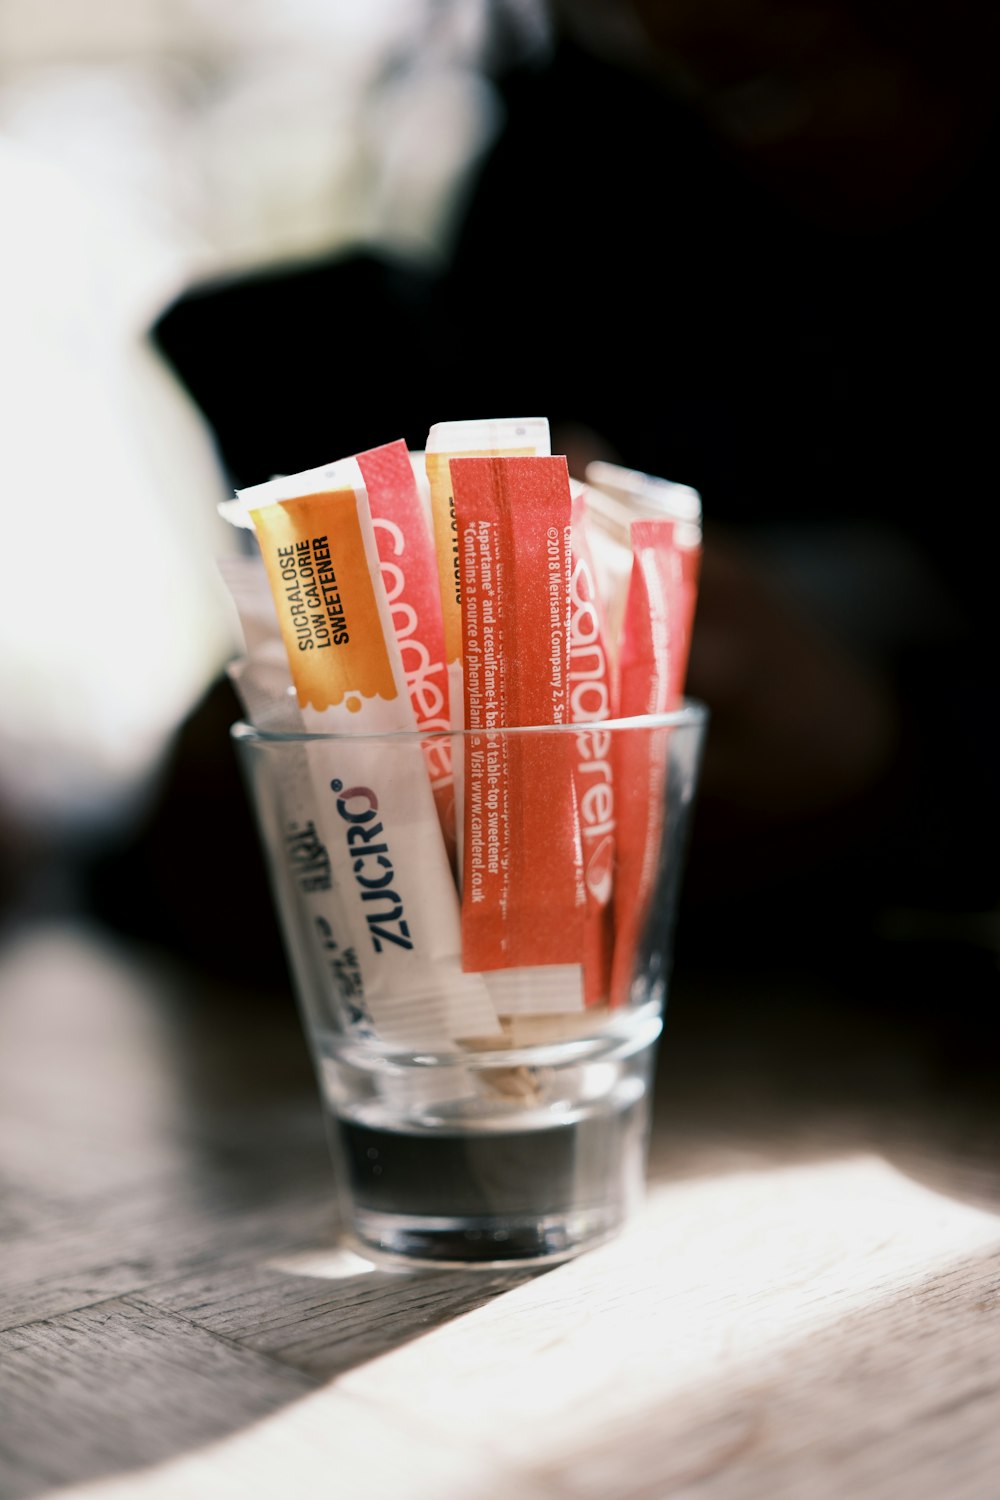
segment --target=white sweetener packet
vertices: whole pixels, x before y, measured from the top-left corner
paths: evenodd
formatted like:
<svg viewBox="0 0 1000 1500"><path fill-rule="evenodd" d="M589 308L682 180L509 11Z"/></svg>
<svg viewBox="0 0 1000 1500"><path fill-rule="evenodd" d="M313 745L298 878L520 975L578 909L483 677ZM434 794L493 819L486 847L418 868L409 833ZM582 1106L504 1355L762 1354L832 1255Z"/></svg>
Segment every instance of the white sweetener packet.
<svg viewBox="0 0 1000 1500"><path fill-rule="evenodd" d="M328 738L305 742L317 832L325 849L342 906L346 940L356 955L366 1014L379 1040L404 1045L445 1045L498 1032L497 1016L480 975L462 972L458 900L381 571L366 491L354 460L242 490L221 512L238 524L249 518L260 545L305 729ZM392 738L402 732L414 733L412 740Z"/></svg>
<svg viewBox="0 0 1000 1500"><path fill-rule="evenodd" d="M309 760L304 746L288 745L276 768L278 792L277 799L254 799L260 816L267 825L263 842L269 860L279 867L272 870L272 887L286 931L299 931L301 941L288 946L301 1005L314 1030L332 1029L346 1035L371 1036L375 1030L365 1005L362 976L330 858L315 823L315 802ZM301 734L304 729L266 571L261 556L239 554L220 558L217 564L235 605L244 640L244 655L228 664L227 673L249 724L268 733ZM291 898L290 891L298 891L297 903Z"/></svg>

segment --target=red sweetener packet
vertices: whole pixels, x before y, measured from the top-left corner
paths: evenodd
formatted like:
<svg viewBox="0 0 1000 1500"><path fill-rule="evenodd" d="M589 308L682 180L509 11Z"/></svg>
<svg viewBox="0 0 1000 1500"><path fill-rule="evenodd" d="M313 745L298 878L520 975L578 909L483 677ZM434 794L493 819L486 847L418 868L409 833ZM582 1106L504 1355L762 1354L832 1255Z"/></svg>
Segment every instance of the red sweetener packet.
<svg viewBox="0 0 1000 1500"><path fill-rule="evenodd" d="M443 624L436 555L405 441L399 440L356 455L366 489L381 572L417 727L430 733L451 730ZM448 855L454 869L456 861L455 800L451 741L443 737L424 742L424 756Z"/></svg>
<svg viewBox="0 0 1000 1500"><path fill-rule="evenodd" d="M615 798L611 732L605 728L582 729L575 736L574 780L582 851L585 900L583 943L584 999L588 1007L607 1002L610 988L614 938L612 901L615 859ZM597 581L597 573L588 538L584 493L577 491L572 502L572 566L570 588L569 679L571 722L582 724L597 723L615 717L615 696L607 626Z"/></svg>
<svg viewBox="0 0 1000 1500"><path fill-rule="evenodd" d="M626 601L619 658L619 712L622 717L665 713L681 704L695 606L701 544L693 537L685 544L685 532L672 520L643 520L631 522L633 564ZM615 745L614 769L617 797L617 869L614 898L615 946L611 988L612 1004L625 1004L629 999L637 949L655 881L665 813L669 731L653 730L620 734Z"/></svg>
<svg viewBox="0 0 1000 1500"><path fill-rule="evenodd" d="M572 562L570 489L564 457L453 457L451 466L459 544L466 728L462 941L463 967L474 972L524 966L580 964L584 911L582 862L574 785L575 736L500 735L489 731L518 726L567 724L570 718L569 645Z"/></svg>

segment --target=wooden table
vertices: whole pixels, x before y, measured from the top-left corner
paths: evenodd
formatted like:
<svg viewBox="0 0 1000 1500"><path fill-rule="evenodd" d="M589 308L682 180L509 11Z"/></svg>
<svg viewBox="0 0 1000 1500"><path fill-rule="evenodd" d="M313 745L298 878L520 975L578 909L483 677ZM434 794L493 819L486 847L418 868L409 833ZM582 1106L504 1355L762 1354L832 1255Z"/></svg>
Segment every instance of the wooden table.
<svg viewBox="0 0 1000 1500"><path fill-rule="evenodd" d="M995 1500L1000 1493L1000 1114L987 1082L941 1066L926 1038L853 1010L806 975L747 979L732 994L679 971L661 1055L647 1204L618 1241L543 1273L385 1273L338 1247L328 1162L312 1075L291 1001L230 991L75 920L15 929L0 947L0 1329L0 1495L9 1500L52 1492L134 1500L341 1496L348 1500L657 1500L661 1497Z"/></svg>

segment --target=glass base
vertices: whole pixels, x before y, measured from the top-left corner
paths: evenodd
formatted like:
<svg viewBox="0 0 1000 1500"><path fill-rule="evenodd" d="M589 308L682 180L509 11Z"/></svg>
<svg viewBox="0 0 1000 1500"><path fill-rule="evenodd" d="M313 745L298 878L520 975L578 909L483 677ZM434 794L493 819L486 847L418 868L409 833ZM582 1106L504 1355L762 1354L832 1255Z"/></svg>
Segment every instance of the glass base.
<svg viewBox="0 0 1000 1500"><path fill-rule="evenodd" d="M360 1079L355 1062L341 1052L327 1074L330 1136L347 1229L356 1248L375 1257L426 1265L497 1266L551 1264L606 1240L621 1228L641 1197L645 1175L652 1063L659 1020L647 1017L630 1026L623 1018L606 1037L562 1048L524 1049L503 1068L495 1059L464 1059L461 1066L367 1070Z"/></svg>
<svg viewBox="0 0 1000 1500"><path fill-rule="evenodd" d="M613 1238L623 1226L629 1213L610 1209L547 1216L543 1218L511 1217L448 1220L375 1213L356 1208L351 1240L355 1250L379 1262L440 1269L480 1268L490 1270L553 1265Z"/></svg>

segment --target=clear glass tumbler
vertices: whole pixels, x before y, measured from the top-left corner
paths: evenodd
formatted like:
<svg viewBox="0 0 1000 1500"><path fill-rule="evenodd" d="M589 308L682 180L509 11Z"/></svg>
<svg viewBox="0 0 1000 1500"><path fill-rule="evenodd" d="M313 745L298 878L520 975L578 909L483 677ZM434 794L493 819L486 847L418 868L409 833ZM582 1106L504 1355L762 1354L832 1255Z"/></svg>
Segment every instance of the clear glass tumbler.
<svg viewBox="0 0 1000 1500"><path fill-rule="evenodd" d="M410 1264L488 1265L550 1262L576 1253L616 1233L641 1197L645 1176L654 1060L668 991L677 903L708 715L691 701L670 714L582 725L448 734L319 735L267 732L240 722L231 730L260 833L300 1011L324 1103L345 1239L366 1254ZM503 829L506 850L517 849L497 920L501 934L523 888L537 893L534 871L575 881L578 911L547 916L543 903L532 914L532 963L464 973L460 954L473 890L452 880L438 825L428 821L427 764L452 764L458 776L459 827L463 826L462 770L483 751L516 768ZM528 780L543 762L552 800L552 826L576 826L575 838L547 841L546 818L527 818ZM552 870L552 862L569 860L576 871ZM546 932L552 933L553 962L547 963ZM592 793L606 767L606 790Z"/></svg>

